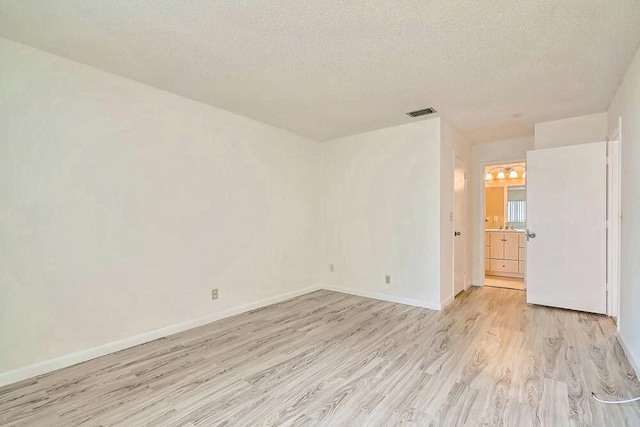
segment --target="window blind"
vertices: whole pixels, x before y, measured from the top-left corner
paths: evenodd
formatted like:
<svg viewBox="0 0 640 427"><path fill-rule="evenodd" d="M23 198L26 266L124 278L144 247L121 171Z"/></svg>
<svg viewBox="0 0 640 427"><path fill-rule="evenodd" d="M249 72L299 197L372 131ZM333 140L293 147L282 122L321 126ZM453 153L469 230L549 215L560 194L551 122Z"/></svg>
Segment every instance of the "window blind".
<svg viewBox="0 0 640 427"><path fill-rule="evenodd" d="M522 200L518 201L508 201L507 206L507 222L515 222L522 223L526 222L526 201Z"/></svg>

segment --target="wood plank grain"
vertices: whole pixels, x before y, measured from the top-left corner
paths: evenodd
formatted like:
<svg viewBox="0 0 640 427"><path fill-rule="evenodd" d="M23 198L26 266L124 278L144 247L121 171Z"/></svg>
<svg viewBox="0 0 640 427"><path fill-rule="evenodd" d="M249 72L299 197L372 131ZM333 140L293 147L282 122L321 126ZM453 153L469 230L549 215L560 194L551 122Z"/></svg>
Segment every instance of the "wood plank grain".
<svg viewBox="0 0 640 427"><path fill-rule="evenodd" d="M186 426L209 425L494 425L517 426L594 425L640 425L640 404L605 406L590 400L591 390L609 398L625 398L640 394L640 384L615 337L615 325L607 317L527 304L522 291L493 288L473 288L461 294L442 312L327 291L315 292L128 349L41 376L0 388L0 425L123 425Z"/></svg>

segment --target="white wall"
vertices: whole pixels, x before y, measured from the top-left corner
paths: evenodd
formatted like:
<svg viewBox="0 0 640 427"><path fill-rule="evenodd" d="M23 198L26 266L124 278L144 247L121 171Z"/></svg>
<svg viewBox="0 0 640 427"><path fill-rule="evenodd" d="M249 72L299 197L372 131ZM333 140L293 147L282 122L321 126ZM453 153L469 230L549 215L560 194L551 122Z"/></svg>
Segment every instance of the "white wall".
<svg viewBox="0 0 640 427"><path fill-rule="evenodd" d="M626 349L628 358L633 362L636 373L640 373L640 265L637 261L640 257L640 48L634 58L609 108L609 135L618 125L618 118L622 116L621 143L621 201L622 205L621 244L620 298L619 327L619 336Z"/></svg>
<svg viewBox="0 0 640 427"><path fill-rule="evenodd" d="M220 313L298 291L319 283L320 145L303 137L18 44L0 39L0 297L0 373L208 315ZM408 189L397 189L420 206L427 205L427 196ZM401 222L419 213L396 210L391 220ZM387 189L382 172L370 195ZM400 281L416 282L395 266ZM219 288L220 300L211 301L211 288ZM371 201L382 210L396 208ZM420 170L407 169L421 180ZM425 145L430 134L425 130Z"/></svg>
<svg viewBox="0 0 640 427"><path fill-rule="evenodd" d="M559 120L539 123L535 125L535 149L540 149L571 145L605 141L607 136L607 112L575 117Z"/></svg>
<svg viewBox="0 0 640 427"><path fill-rule="evenodd" d="M451 216L454 211L454 159L456 155L464 160L467 166L466 215L467 220L465 229L461 230L463 239L466 245L466 266L465 289L471 284L472 241L471 236L472 191L473 183L471 171L472 163L471 146L455 127L441 118L441 198L441 213L440 218L441 228L440 262L441 266L440 273L441 277L440 302L442 306L452 301L453 295L453 275L454 225Z"/></svg>
<svg viewBox="0 0 640 427"><path fill-rule="evenodd" d="M473 166L472 205L473 209L472 216L473 237L472 278L472 285L482 285L484 281L484 222L485 214L483 201L484 187L484 169L486 165L516 162L526 160L526 152L534 149L534 137L525 137L515 139L503 140L479 144L472 146L473 160Z"/></svg>
<svg viewBox="0 0 640 427"><path fill-rule="evenodd" d="M360 294L435 308L440 306L440 118L436 118L384 129L338 139L323 143L324 183L325 202L323 231L324 251L323 273L324 283L333 288ZM391 285L385 285L385 275L391 275ZM328 271L330 263L335 264L335 272Z"/></svg>

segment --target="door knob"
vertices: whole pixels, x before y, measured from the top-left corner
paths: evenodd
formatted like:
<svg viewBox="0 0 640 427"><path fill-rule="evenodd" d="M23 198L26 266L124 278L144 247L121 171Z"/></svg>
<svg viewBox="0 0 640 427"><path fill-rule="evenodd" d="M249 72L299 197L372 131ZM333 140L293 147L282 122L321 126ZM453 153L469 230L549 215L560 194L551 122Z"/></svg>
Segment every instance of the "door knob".
<svg viewBox="0 0 640 427"><path fill-rule="evenodd" d="M461 232L457 231L455 231L454 234L454 236L461 236Z"/></svg>
<svg viewBox="0 0 640 427"><path fill-rule="evenodd" d="M527 237L527 241L529 241L531 239L536 238L536 233L534 232L530 232L527 228L526 233Z"/></svg>

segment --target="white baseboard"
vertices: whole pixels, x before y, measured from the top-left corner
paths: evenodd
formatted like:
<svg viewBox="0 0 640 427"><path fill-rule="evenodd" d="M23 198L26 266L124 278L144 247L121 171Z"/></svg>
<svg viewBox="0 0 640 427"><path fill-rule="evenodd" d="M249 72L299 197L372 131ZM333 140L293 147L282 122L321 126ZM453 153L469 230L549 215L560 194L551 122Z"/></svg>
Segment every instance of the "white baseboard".
<svg viewBox="0 0 640 427"><path fill-rule="evenodd" d="M442 304L430 302L423 300L409 298L374 292L364 291L358 289L338 287L331 285L325 284L321 286L324 289L359 296L397 303L414 306L436 310L442 310Z"/></svg>
<svg viewBox="0 0 640 427"><path fill-rule="evenodd" d="M313 286L247 304L180 323L140 334L96 347L72 353L53 359L26 366L0 374L0 387L6 385L90 360L108 354L174 334L228 317L276 303L321 289L321 286Z"/></svg>
<svg viewBox="0 0 640 427"><path fill-rule="evenodd" d="M444 309L446 307L454 301L455 296L452 295L450 296L440 303L440 310Z"/></svg>
<svg viewBox="0 0 640 427"><path fill-rule="evenodd" d="M345 288L328 285L319 285L306 288L258 301L165 327L95 347L68 354L57 358L41 362L5 372L0 374L0 387L90 360L105 355L148 342L203 325L228 317L276 303L321 289L330 290L375 299L436 310L441 310L453 301L453 296L440 303L435 303L421 300L373 292L363 291L351 288Z"/></svg>
<svg viewBox="0 0 640 427"><path fill-rule="evenodd" d="M622 347L627 357L637 376L640 374L640 360L636 359L630 349L625 340L619 330L616 335L618 340Z"/></svg>

